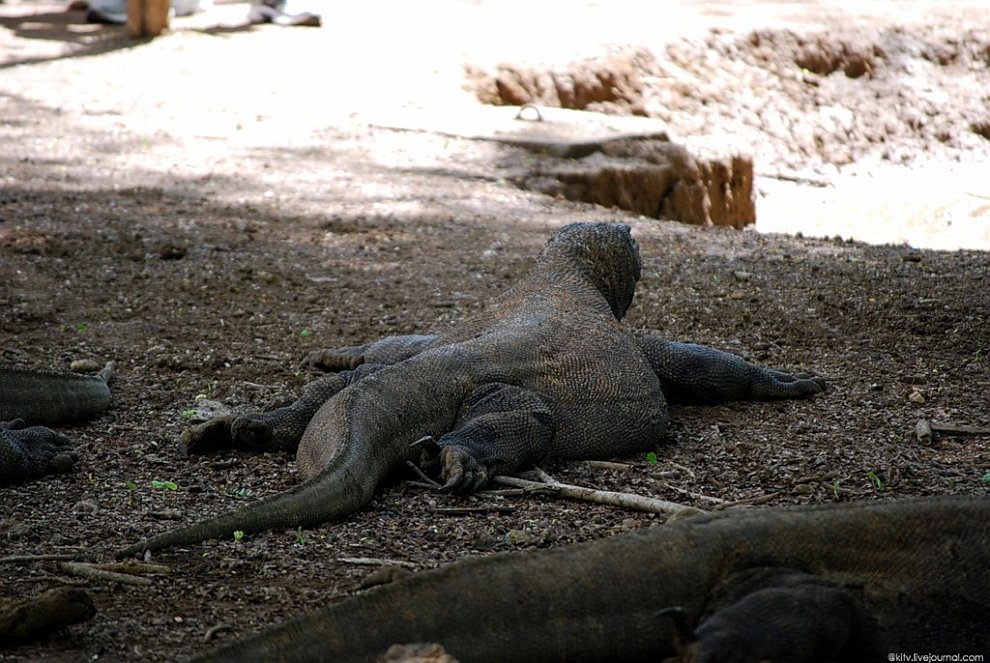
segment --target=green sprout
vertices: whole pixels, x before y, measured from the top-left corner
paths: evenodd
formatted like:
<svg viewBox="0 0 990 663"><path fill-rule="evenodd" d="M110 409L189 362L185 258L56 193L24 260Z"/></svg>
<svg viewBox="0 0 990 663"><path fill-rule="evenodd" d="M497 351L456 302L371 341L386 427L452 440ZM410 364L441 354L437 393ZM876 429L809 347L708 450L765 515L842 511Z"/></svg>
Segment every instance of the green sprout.
<svg viewBox="0 0 990 663"><path fill-rule="evenodd" d="M649 465L658 465L658 458L655 452L647 452L646 459Z"/></svg>
<svg viewBox="0 0 990 663"><path fill-rule="evenodd" d="M154 479L151 483L153 488L157 490L166 489L173 491L177 490L178 486L175 482L164 480Z"/></svg>
<svg viewBox="0 0 990 663"><path fill-rule="evenodd" d="M881 491L885 490L885 482L872 470L867 472L866 476L871 482L876 490Z"/></svg>
<svg viewBox="0 0 990 663"><path fill-rule="evenodd" d="M243 539L245 533L241 530L235 530L233 533L233 537L235 541L239 541Z"/></svg>

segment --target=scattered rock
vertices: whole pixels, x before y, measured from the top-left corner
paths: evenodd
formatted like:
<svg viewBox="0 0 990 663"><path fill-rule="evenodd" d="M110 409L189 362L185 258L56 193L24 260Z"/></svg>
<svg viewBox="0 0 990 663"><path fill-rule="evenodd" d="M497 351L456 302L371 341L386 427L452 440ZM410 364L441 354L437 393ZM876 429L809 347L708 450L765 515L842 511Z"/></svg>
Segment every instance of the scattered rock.
<svg viewBox="0 0 990 663"><path fill-rule="evenodd" d="M377 663L457 663L457 659L447 653L441 645L434 643L414 643L412 644L399 644L393 645L381 656L377 658Z"/></svg>

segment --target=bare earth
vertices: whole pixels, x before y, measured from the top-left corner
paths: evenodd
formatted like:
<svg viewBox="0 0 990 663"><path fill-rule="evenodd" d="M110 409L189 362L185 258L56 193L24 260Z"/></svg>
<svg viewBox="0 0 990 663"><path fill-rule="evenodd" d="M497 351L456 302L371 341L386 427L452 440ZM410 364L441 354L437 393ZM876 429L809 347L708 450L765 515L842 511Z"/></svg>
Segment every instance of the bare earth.
<svg viewBox="0 0 990 663"><path fill-rule="evenodd" d="M120 29L87 25L59 5L19 2L0 6L0 360L25 366L66 368L75 359L117 360L113 406L105 415L65 430L79 445L82 460L71 474L0 490L0 556L80 553L108 562L114 548L183 521L200 519L294 484L294 461L280 455L184 458L176 441L200 395L246 409L287 398L313 377L298 362L310 350L450 327L520 276L554 227L581 219L631 223L646 269L627 323L680 340L709 344L775 367L818 371L831 381L828 393L808 401L675 409L671 438L650 464L645 453L612 470L571 462L543 467L561 481L647 494L707 509L736 499L783 504L990 491L990 435L943 436L929 447L913 437L917 420L990 427L990 254L976 250L941 251L851 242L686 226L520 191L506 178L530 157L518 149L426 133L375 129L368 120L412 110L455 114L476 104L463 66L492 70L499 61L553 67L619 50L645 48L656 58L646 79L645 107L684 141L728 141L756 157L756 170L789 177L758 180L757 214L822 194L817 184L903 168L916 172L957 172L958 197L926 198L913 186L900 187L907 205L947 233L946 219L985 229L990 200L961 174L988 163L990 11L978 3L863 2L855 15L835 3L640 3L629 0L624 12L600 6L534 9L531 3L377 3L362 8L326 6L323 29L242 26L246 5L219 5L207 14L175 21L171 34L147 43L128 43ZM661 523L658 517L575 502L481 494L460 500L399 481L346 523L206 544L155 556L171 569L143 587L79 578L48 561L0 562L0 598L13 599L71 583L89 589L100 611L93 620L36 643L0 652L2 661L176 660L351 594L374 568L346 560L375 557L425 569L469 556L582 541ZM872 59L872 74L816 73L795 63L796 35L823 35L824 44L863 44ZM869 228L875 208L896 219L902 213L859 179L856 201L834 199L836 222Z"/></svg>

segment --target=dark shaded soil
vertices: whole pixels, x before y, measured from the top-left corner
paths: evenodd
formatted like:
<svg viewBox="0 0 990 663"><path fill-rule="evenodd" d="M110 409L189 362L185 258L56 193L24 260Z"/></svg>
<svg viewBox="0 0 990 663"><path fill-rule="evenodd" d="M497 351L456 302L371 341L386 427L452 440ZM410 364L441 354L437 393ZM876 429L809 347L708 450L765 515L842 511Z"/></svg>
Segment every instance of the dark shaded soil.
<svg viewBox="0 0 990 663"><path fill-rule="evenodd" d="M321 55L316 33L272 29L181 33L136 48L25 65L34 43L21 33L3 37L26 54L0 84L0 360L24 366L65 368L73 359L117 360L113 406L106 414L64 431L80 444L81 462L73 473L0 490L0 556L81 553L106 561L114 548L175 524L154 515L196 520L294 485L294 461L278 455L184 458L176 441L200 395L238 407L261 407L296 393L312 377L298 362L309 350L357 343L384 335L444 330L519 277L553 228L573 220L603 219L631 223L643 250L645 273L627 323L677 339L709 344L772 366L819 371L831 382L827 394L808 401L676 409L669 443L648 456L618 459L626 469L604 469L580 463L548 463L543 469L570 483L653 495L707 509L735 499L782 504L989 491L990 436L943 437L930 447L913 439L918 418L990 427L989 254L975 251L936 252L684 226L518 191L501 174L527 156L510 148L434 136L370 129L325 106L299 103L309 76L268 62L293 43ZM344 560L355 558L398 560L421 570L473 555L593 539L661 522L658 517L582 503L481 494L460 500L398 481L347 522L299 532L278 532L197 546L155 556L172 569L143 587L78 578L49 561L1 562L0 596L13 599L65 584L88 588L99 610L95 619L34 644L0 652L2 660L175 660L350 594L374 568ZM247 88L224 79L224 72L265 71ZM156 63L164 63L141 97L129 93ZM210 81L190 98L188 80L203 75ZM683 109L684 114L722 102L711 96ZM443 514L444 507L479 506L477 513ZM810 155L797 146L793 164ZM907 152L924 148L904 137Z"/></svg>

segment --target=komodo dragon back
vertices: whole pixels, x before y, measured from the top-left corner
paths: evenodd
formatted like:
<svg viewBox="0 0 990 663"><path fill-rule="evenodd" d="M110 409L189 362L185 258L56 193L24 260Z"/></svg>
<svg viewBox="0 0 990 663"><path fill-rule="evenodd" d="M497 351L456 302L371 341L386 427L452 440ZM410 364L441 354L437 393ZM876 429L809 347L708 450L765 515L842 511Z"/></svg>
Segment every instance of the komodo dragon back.
<svg viewBox="0 0 990 663"><path fill-rule="evenodd" d="M499 662L659 661L676 653L676 635L671 621L657 614L675 606L692 625L708 612L710 599L727 580L754 569L776 568L812 577L816 587L832 587L859 605L855 623L839 623L851 615L835 615L819 608L799 615L774 614L772 603L764 603L765 615L735 626L746 646L728 651L716 640L704 661L748 661L756 647L776 647L772 625L781 618L793 623L798 616L808 640L835 651L775 651L773 661L868 661L892 652L990 654L990 500L983 496L894 500L796 508L758 509L697 517L591 543L543 551L501 554L462 561L377 588L239 641L196 660L219 662L371 661L396 643L438 642L462 663ZM842 633L845 641L823 641L821 633Z"/></svg>

